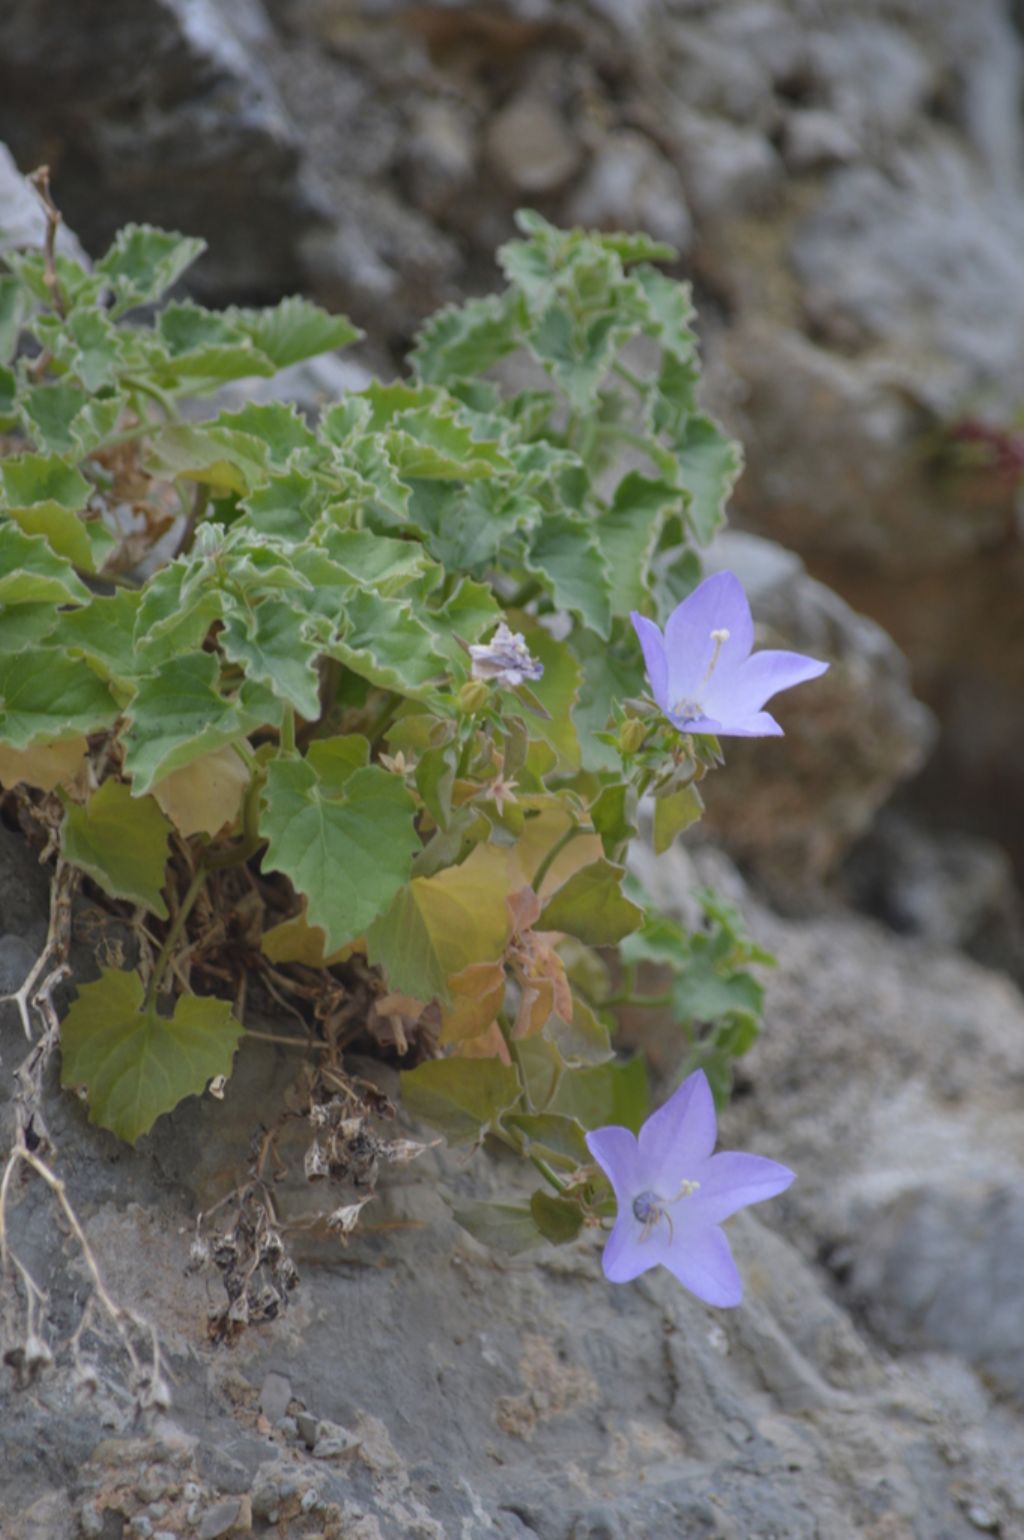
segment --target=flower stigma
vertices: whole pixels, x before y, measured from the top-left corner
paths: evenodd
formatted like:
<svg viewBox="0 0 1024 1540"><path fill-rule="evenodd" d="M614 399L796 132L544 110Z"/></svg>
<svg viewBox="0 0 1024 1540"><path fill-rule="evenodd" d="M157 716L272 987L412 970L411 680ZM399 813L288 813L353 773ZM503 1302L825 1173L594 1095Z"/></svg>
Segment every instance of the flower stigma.
<svg viewBox="0 0 1024 1540"><path fill-rule="evenodd" d="M686 1179L681 1184L679 1190L674 1198L667 1200L650 1191L645 1191L639 1194L633 1199L632 1208L633 1215L643 1227L640 1238L641 1242L645 1242L663 1218L668 1225L670 1238L674 1238L674 1234L671 1216L668 1210L684 1198L698 1191L700 1187L699 1181Z"/></svg>

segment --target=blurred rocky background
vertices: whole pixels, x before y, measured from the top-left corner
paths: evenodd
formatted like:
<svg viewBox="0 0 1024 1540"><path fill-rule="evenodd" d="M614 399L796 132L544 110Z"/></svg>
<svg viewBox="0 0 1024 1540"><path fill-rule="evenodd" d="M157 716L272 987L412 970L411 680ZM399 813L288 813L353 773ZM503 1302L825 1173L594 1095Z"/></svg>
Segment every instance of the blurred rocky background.
<svg viewBox="0 0 1024 1540"><path fill-rule="evenodd" d="M832 658L830 674L779 703L786 744L733 744L709 797L711 846L661 863L662 897L676 907L708 875L731 893L781 959L766 1022L726 1132L797 1166L801 1180L765 1227L746 1225L751 1313L723 1321L658 1286L608 1294L588 1259L495 1270L432 1213L434 1242L402 1234L340 1271L315 1267L304 1314L247 1348L230 1375L181 1324L182 1426L161 1445L91 1455L88 1433L54 1402L17 1426L17 1537L237 1532L278 1511L296 1534L335 1533L303 1492L330 1489L348 1513L337 1534L616 1540L630 1536L871 1536L875 1540L1024 1534L1021 1343L1024 1339L1024 1013L1016 983L1024 978L1024 524L1024 7L1012 0L77 0L8 0L0 9L0 135L22 172L45 160L69 225L93 253L127 220L152 220L208 239L195 287L206 303L268 300L297 289L350 314L366 329L365 366L393 371L422 317L442 303L497 284L493 255L524 203L561 222L645 229L675 245L700 309L709 404L745 445L731 531L710 556L746 582L765 641ZM155 1224L153 1301L177 1299L175 1236L195 1195L166 1150L109 1186L106 1147L68 1113L82 1197L119 1254ZM197 1491L194 1528L175 1529L186 1502L147 1519L146 1469ZM40 219L0 162L0 235L23 241ZM349 358L290 383L310 399L338 393L360 377ZM456 1275L475 1359L454 1352L446 1280ZM318 1461L314 1412L357 1430ZM466 1401L433 1455L423 1431L457 1395ZM21 906L0 927L27 952L24 879L9 870ZM35 1432L64 1414L65 1448L43 1458ZM383 1310L410 1323L398 1344L370 1326ZM105 1507L118 1461L143 1473ZM158 1188L167 1205L154 1221L140 1208Z"/></svg>

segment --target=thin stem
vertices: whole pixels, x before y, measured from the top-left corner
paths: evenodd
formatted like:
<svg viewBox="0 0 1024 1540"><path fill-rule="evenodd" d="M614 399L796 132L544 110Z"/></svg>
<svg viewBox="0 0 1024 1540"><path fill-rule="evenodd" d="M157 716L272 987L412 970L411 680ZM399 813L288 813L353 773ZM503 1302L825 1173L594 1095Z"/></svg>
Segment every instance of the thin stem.
<svg viewBox="0 0 1024 1540"><path fill-rule="evenodd" d="M595 833L591 826L573 822L554 843L540 863L534 875L531 885L535 892L539 891L553 864L564 848L577 836Z"/></svg>
<svg viewBox="0 0 1024 1540"><path fill-rule="evenodd" d="M122 383L157 402L168 421L174 422L179 420L180 415L172 397L161 388L155 385L152 381L132 375L123 375Z"/></svg>
<svg viewBox="0 0 1024 1540"><path fill-rule="evenodd" d="M644 380L617 359L612 366L613 373L630 385L639 395L645 396L649 388L649 382Z"/></svg>
<svg viewBox="0 0 1024 1540"><path fill-rule="evenodd" d="M202 890L208 875L207 867L201 864L194 875L168 931L156 960L143 1003L143 1011L148 1011L152 1006L161 982L189 915Z"/></svg>
<svg viewBox="0 0 1024 1540"><path fill-rule="evenodd" d="M56 239L62 216L51 195L49 166L43 165L30 174L28 179L42 202L46 215L47 225L44 243L44 281L57 314L63 319L67 313L66 299L58 276L56 264Z"/></svg>
<svg viewBox="0 0 1024 1540"><path fill-rule="evenodd" d="M326 1043L317 1043L311 1038L305 1039L268 1033L248 1028L243 1028L243 1036L280 1045L305 1049L314 1048L325 1051L331 1046Z"/></svg>
<svg viewBox="0 0 1024 1540"><path fill-rule="evenodd" d="M282 753L295 753L296 747L295 714L293 708L289 706L285 710L280 731L280 745Z"/></svg>
<svg viewBox="0 0 1024 1540"><path fill-rule="evenodd" d="M527 1149L523 1149L523 1153L526 1153L527 1157L544 1178L561 1194L565 1192L567 1185L539 1155Z"/></svg>

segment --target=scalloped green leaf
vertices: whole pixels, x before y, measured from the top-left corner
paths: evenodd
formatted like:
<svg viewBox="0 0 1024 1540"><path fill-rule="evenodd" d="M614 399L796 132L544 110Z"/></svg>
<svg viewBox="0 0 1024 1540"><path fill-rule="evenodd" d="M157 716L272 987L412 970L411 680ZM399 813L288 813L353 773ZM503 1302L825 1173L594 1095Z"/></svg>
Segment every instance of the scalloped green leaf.
<svg viewBox="0 0 1024 1540"><path fill-rule="evenodd" d="M130 775L137 796L146 792L160 779L208 752L242 738L260 726L280 724L282 707L272 694L261 685L246 680L234 699L221 694L218 688L219 662L211 653L201 652L167 660L158 671L139 679L137 693L126 713L129 726L120 736L125 748L124 769Z"/></svg>
<svg viewBox="0 0 1024 1540"><path fill-rule="evenodd" d="M508 296L489 296L440 310L422 326L409 362L421 380L432 383L444 383L483 373L518 346L518 331L514 307Z"/></svg>
<svg viewBox="0 0 1024 1540"><path fill-rule="evenodd" d="M91 484L73 465L54 454L25 453L0 459L0 490L5 501L11 506L24 507L53 500L74 513L84 507L92 490Z"/></svg>
<svg viewBox="0 0 1024 1540"><path fill-rule="evenodd" d="M415 803L399 778L374 765L352 772L340 786L310 759L279 758L269 764L259 831L269 842L263 861L264 870L283 872L307 899L307 920L325 931L329 953L358 936L387 908L409 876L412 859L420 844L413 822Z"/></svg>
<svg viewBox="0 0 1024 1540"><path fill-rule="evenodd" d="M46 539L41 534L25 534L13 519L0 523L0 603L7 605L35 604L49 602L57 605L88 602L90 595L67 560L55 553Z"/></svg>
<svg viewBox="0 0 1024 1540"><path fill-rule="evenodd" d="M364 335L346 317L329 313L305 298L293 296L282 300L274 307L263 309L228 308L224 317L248 336L256 348L271 360L277 370L323 353L347 346Z"/></svg>
<svg viewBox="0 0 1024 1540"><path fill-rule="evenodd" d="M190 1095L201 1094L213 1078L229 1075L242 1030L227 1001L186 995L177 1000L172 1017L159 1014L154 1004L145 1005L142 985L137 974L104 968L98 981L82 986L61 1026L62 1069L60 1082L66 1087L85 1086L92 1121L132 1144L151 1128L156 1119Z"/></svg>
<svg viewBox="0 0 1024 1540"><path fill-rule="evenodd" d="M687 518L699 543L705 546L725 521L728 500L743 468L743 454L739 444L726 436L713 420L706 416L698 415L689 418L683 435L677 442L679 477L691 500Z"/></svg>
<svg viewBox="0 0 1024 1540"><path fill-rule="evenodd" d="M558 605L576 615L602 638L608 638L612 617L611 599L612 583L608 566L597 544L591 527L570 517L556 515L545 520L535 534L526 561L527 569L547 580Z"/></svg>
<svg viewBox="0 0 1024 1540"><path fill-rule="evenodd" d="M320 716L319 677L315 666L319 648L305 637L303 628L309 617L286 599L270 595L257 604L244 607L237 603L226 602L219 642L225 656L242 667L249 678L265 685L283 702L307 720L316 720Z"/></svg>
<svg viewBox="0 0 1024 1540"><path fill-rule="evenodd" d="M84 805L67 804L61 832L61 847L64 858L85 871L110 895L139 904L164 920L169 912L162 894L172 826L152 797L133 798L129 786L109 778Z"/></svg>
<svg viewBox="0 0 1024 1540"><path fill-rule="evenodd" d="M156 303L206 249L205 241L162 230L148 225L130 224L119 231L108 251L95 265L95 271L109 282L115 293L115 315L143 304Z"/></svg>
<svg viewBox="0 0 1024 1540"><path fill-rule="evenodd" d="M40 647L30 647L13 655L0 658L0 740L16 748L24 748L39 741L90 733L111 725L117 716L117 707L106 687L84 662L72 660L55 651Z"/></svg>

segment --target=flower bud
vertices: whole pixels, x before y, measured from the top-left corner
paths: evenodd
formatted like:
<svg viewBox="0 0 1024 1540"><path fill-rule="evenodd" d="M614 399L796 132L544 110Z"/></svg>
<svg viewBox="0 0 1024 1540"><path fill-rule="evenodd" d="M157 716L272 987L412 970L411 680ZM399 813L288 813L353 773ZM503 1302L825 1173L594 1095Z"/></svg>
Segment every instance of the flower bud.
<svg viewBox="0 0 1024 1540"><path fill-rule="evenodd" d="M465 682L460 688L456 700L459 711L465 715L474 715L484 708L490 697L488 686L482 679L472 679Z"/></svg>
<svg viewBox="0 0 1024 1540"><path fill-rule="evenodd" d="M642 747L647 735L647 727L639 718L630 718L622 723L618 736L618 747L621 754L626 755L634 754Z"/></svg>

